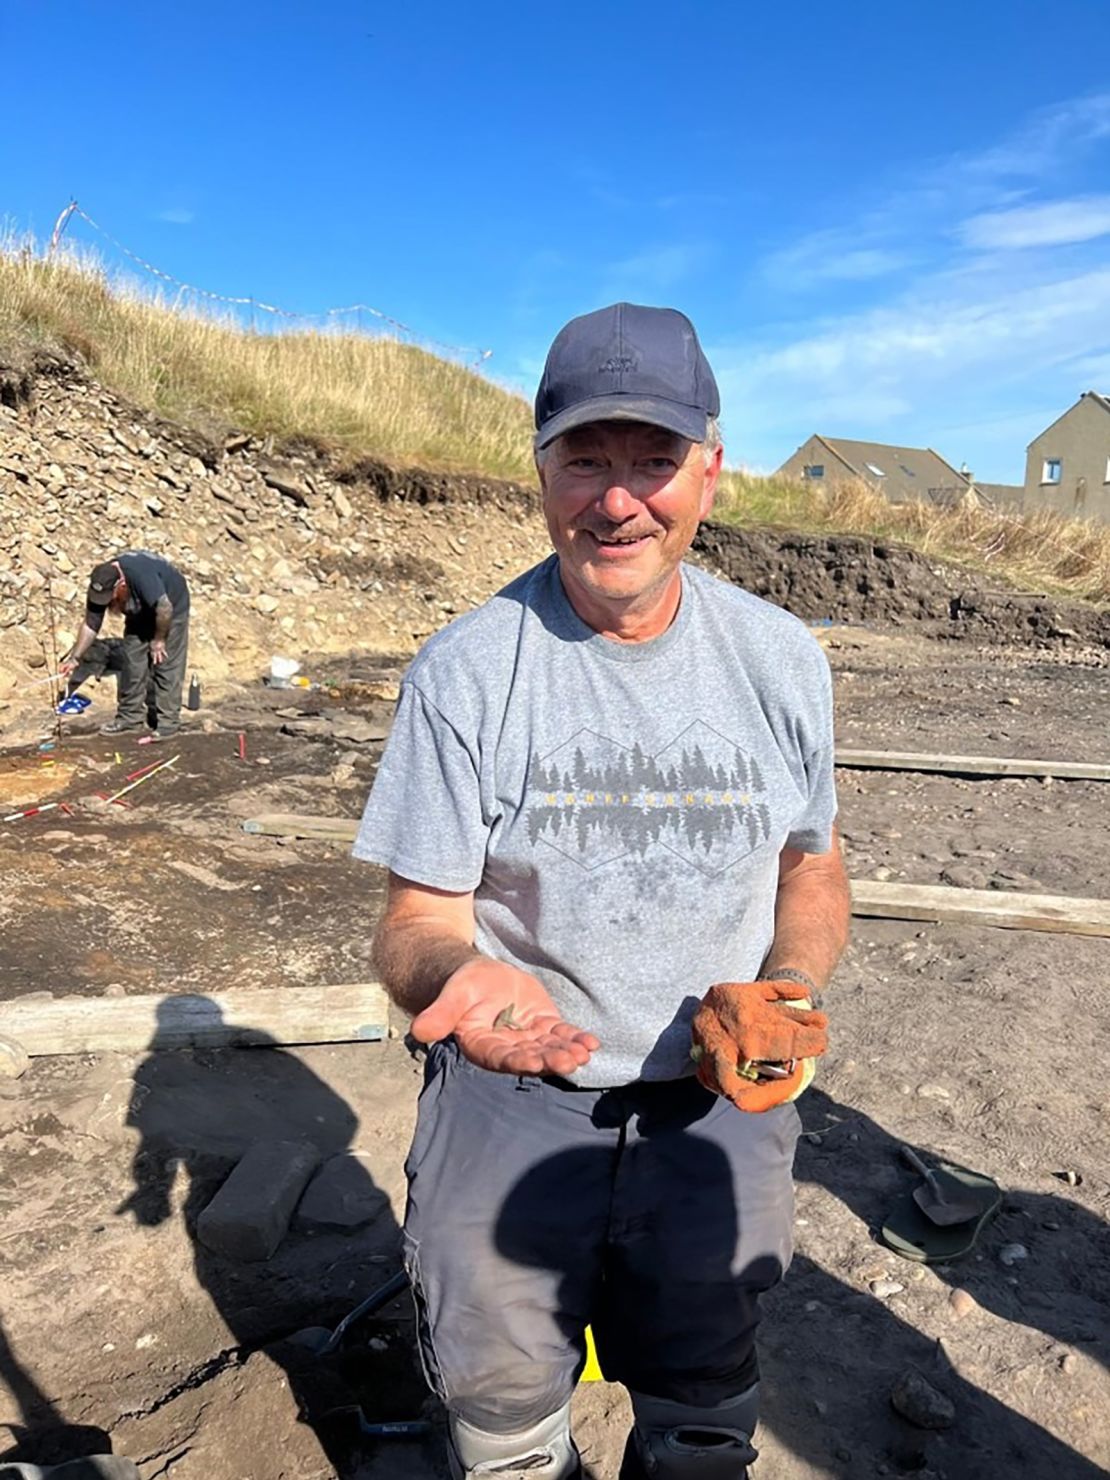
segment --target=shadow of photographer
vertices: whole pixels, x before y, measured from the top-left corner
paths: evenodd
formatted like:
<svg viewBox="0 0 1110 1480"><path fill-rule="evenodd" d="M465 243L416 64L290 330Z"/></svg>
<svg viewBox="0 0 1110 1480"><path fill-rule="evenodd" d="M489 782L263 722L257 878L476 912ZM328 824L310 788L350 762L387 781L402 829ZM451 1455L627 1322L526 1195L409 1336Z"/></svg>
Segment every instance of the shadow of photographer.
<svg viewBox="0 0 1110 1480"><path fill-rule="evenodd" d="M132 1216L141 1227L156 1227L176 1215L178 1177L185 1176L187 1186L180 1214L190 1240L196 1276L226 1326L242 1360L260 1349L283 1367L301 1415L340 1476L351 1473L359 1452L356 1405L372 1375L376 1417L412 1417L411 1411L389 1412L389 1407L419 1406L420 1392L414 1360L396 1370L353 1341L322 1357L309 1345L286 1339L305 1328L330 1329L361 1299L399 1270L400 1232L386 1193L376 1186L363 1158L350 1155L360 1122L350 1104L298 1057L259 1029L244 1029L235 1036L250 1047L181 1047L184 1021L195 1044L228 1037L218 1004L206 998L167 997L159 1009L159 1022L147 1055L135 1070L127 1122L140 1135L132 1164L133 1190L116 1213ZM242 1156L258 1142L294 1142L310 1145L326 1170L330 1157L341 1160L343 1204L360 1208L367 1216L349 1228L300 1224L299 1215L271 1258L254 1262L231 1259L198 1238L198 1219Z"/></svg>

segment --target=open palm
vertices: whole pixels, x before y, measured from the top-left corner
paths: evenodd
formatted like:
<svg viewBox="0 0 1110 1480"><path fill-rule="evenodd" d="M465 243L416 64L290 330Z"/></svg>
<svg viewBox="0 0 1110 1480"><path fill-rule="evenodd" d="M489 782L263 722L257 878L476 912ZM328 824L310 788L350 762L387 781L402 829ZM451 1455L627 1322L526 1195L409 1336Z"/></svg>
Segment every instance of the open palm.
<svg viewBox="0 0 1110 1480"><path fill-rule="evenodd" d="M501 1073L569 1075L586 1063L599 1044L597 1038L564 1021L541 983L528 973L504 963L479 958L466 963L450 977L434 1003L412 1020L411 1033L420 1042L431 1043L453 1035L463 1055L481 1068Z"/></svg>

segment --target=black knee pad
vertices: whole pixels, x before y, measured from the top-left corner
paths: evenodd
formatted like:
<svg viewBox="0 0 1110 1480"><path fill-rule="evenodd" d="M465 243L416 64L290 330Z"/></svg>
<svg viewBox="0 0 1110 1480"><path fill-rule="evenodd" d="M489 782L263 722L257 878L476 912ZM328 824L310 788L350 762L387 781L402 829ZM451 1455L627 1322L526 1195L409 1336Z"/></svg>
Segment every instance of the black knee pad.
<svg viewBox="0 0 1110 1480"><path fill-rule="evenodd" d="M636 1427L620 1480L641 1480L632 1467L634 1450L644 1480L745 1480L748 1466L758 1457L751 1441L758 1415L758 1383L725 1403L707 1409L632 1393Z"/></svg>

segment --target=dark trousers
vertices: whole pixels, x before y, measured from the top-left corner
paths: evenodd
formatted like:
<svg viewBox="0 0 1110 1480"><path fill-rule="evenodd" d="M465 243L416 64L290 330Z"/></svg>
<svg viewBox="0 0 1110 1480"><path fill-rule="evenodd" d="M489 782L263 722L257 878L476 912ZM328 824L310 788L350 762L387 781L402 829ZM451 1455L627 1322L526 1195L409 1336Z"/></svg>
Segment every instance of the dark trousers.
<svg viewBox="0 0 1110 1480"><path fill-rule="evenodd" d="M183 686L187 667L188 645L188 613L174 618L166 642L166 658L160 665L153 665L149 654L153 631L148 627L125 626L123 642L124 664L118 680L117 703L117 720L130 725L141 725L147 717L148 701L148 684L152 686L155 724L160 734L169 735L179 728Z"/></svg>
<svg viewBox="0 0 1110 1480"><path fill-rule="evenodd" d="M779 1280L792 1254L792 1162L800 1122L792 1104L748 1115L689 1080L605 1090L575 1090L564 1082L486 1072L467 1062L449 1041L432 1048L408 1163L409 1199L404 1228L406 1262L417 1301L424 1368L439 1397L460 1417L489 1432L513 1433L557 1411L570 1398L585 1359L584 1327L592 1325L604 1374L634 1392L709 1409L744 1393L758 1378L754 1339L761 1295Z"/></svg>

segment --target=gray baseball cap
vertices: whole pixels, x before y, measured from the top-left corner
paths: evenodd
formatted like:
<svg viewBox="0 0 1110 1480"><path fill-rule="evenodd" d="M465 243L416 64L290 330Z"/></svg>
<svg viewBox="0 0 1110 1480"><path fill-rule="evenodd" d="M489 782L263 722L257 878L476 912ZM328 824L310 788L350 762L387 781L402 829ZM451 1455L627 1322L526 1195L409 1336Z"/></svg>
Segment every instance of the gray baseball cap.
<svg viewBox="0 0 1110 1480"><path fill-rule="evenodd" d="M536 449L541 449L569 430L599 420L631 420L659 426L698 443L705 440L707 419L720 415L719 389L690 319L675 309L621 303L572 319L557 335L549 352L535 401Z"/></svg>

